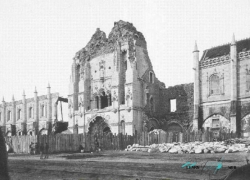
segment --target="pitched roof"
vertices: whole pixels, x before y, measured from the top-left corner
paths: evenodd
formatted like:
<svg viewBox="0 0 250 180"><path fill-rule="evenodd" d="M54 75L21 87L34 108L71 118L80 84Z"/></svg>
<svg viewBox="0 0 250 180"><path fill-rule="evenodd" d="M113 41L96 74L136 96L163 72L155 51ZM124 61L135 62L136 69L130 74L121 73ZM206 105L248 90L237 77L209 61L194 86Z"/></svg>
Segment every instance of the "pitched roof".
<svg viewBox="0 0 250 180"><path fill-rule="evenodd" d="M230 43L220 46L214 47L210 49L204 50L201 60L202 62L205 59L209 59L213 58L218 57L229 54L230 52ZM246 51L250 50L250 38L242 40L236 42L237 50L237 52Z"/></svg>

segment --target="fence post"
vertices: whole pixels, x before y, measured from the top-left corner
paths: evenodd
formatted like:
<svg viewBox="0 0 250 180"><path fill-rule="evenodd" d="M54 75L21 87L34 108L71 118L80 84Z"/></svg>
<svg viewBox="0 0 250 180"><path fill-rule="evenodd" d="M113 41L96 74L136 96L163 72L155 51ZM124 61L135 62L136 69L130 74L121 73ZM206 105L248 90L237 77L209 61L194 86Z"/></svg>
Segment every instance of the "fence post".
<svg viewBox="0 0 250 180"><path fill-rule="evenodd" d="M183 133L180 132L179 135L179 142L181 142L182 144L183 140Z"/></svg>

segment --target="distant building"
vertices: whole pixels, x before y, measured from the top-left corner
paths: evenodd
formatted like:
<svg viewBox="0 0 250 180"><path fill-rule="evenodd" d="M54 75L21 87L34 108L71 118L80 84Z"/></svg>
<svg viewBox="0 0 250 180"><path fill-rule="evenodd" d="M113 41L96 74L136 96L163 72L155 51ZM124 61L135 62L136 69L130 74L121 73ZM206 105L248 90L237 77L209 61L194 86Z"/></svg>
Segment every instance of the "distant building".
<svg viewBox="0 0 250 180"><path fill-rule="evenodd" d="M20 135L35 135L39 133L42 134L46 134L50 133L52 129L52 125L57 119L57 102L59 95L58 93L50 93L50 87L48 84L47 91L48 89L47 95L38 96L35 88L34 98L27 98L26 100L25 92L23 92L23 99L16 102L13 95L12 102L5 102L3 98L2 103L0 106L0 125L3 130L7 136Z"/></svg>
<svg viewBox="0 0 250 180"><path fill-rule="evenodd" d="M211 130L218 134L219 130L230 132L236 132L240 135L245 136L249 136L250 114L250 39L246 39L238 41L235 41L235 37L233 36L231 44L224 45L205 50L200 60L199 59L199 52L196 44L193 54L194 54L194 69L195 73L194 90L194 114L193 129L201 128Z"/></svg>

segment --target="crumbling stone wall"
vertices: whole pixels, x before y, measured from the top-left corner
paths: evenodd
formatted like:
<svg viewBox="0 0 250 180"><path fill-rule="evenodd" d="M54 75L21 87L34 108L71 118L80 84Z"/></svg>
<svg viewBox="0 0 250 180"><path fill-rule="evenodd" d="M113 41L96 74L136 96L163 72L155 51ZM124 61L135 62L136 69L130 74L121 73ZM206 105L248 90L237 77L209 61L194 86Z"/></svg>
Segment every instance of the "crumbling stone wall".
<svg viewBox="0 0 250 180"><path fill-rule="evenodd" d="M169 125L172 123L177 123L182 127L186 129L188 129L192 122L193 118L193 83L189 83L191 84L184 84L178 85L164 89L161 89L160 94L160 100L161 98L160 105L160 110L159 119L160 119L163 126L162 125L162 129L167 130ZM171 113L170 108L170 100L172 99L176 99L176 111Z"/></svg>

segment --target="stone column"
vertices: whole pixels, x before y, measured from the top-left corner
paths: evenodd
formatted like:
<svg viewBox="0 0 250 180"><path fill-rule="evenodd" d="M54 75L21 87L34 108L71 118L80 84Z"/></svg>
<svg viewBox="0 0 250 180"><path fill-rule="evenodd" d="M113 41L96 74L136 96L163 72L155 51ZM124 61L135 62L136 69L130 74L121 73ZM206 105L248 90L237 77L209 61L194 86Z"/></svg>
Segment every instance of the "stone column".
<svg viewBox="0 0 250 180"><path fill-rule="evenodd" d="M39 110L38 100L36 87L35 86L34 97L34 121L36 122L35 125L35 135L37 135L39 130L39 120L38 122L39 116L39 112L38 108Z"/></svg>
<svg viewBox="0 0 250 180"><path fill-rule="evenodd" d="M107 96L108 102L108 106L112 105L111 104L111 101L109 93Z"/></svg>
<svg viewBox="0 0 250 180"><path fill-rule="evenodd" d="M23 104L22 111L23 111L22 116L23 114L22 121L22 135L25 134L26 134L26 129L27 117L26 113L27 114L26 100L25 95L26 97L25 92L26 91L23 91L23 95L22 104Z"/></svg>
<svg viewBox="0 0 250 180"><path fill-rule="evenodd" d="M58 114L57 116L58 112L58 108L57 110L58 107L58 103L55 103L54 106L54 117L55 121L58 121Z"/></svg>
<svg viewBox="0 0 250 180"><path fill-rule="evenodd" d="M4 98L3 96L2 103L2 109L3 109L2 113L2 117L1 117L3 124L2 125L5 130L3 133L5 134L6 132L6 127L5 129L6 125L6 105L4 99Z"/></svg>
<svg viewBox="0 0 250 180"><path fill-rule="evenodd" d="M101 96L97 96L99 97L99 109L101 109Z"/></svg>
<svg viewBox="0 0 250 180"><path fill-rule="evenodd" d="M13 94L12 101L12 125L15 125L16 121L16 114L15 101L14 96Z"/></svg>
<svg viewBox="0 0 250 180"><path fill-rule="evenodd" d="M47 97L48 101L46 109L47 113L46 115L47 119L48 127L48 133L51 133L52 127L52 123L51 125L52 121L52 102L50 88L51 90L50 84L48 84L47 91Z"/></svg>
<svg viewBox="0 0 250 180"><path fill-rule="evenodd" d="M230 48L231 67L231 97L230 95L231 103L230 121L231 125L231 131L236 132L237 122L236 118L237 116L237 53L235 37L233 34L232 41Z"/></svg>
<svg viewBox="0 0 250 180"><path fill-rule="evenodd" d="M194 78L194 109L193 126L193 130L198 130L199 116L199 112L200 96L200 90L199 85L200 87L199 78L199 51L196 43L195 41L195 45L193 53L193 62Z"/></svg>

